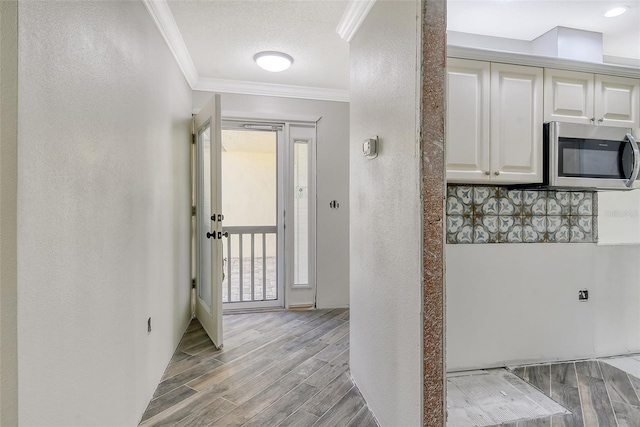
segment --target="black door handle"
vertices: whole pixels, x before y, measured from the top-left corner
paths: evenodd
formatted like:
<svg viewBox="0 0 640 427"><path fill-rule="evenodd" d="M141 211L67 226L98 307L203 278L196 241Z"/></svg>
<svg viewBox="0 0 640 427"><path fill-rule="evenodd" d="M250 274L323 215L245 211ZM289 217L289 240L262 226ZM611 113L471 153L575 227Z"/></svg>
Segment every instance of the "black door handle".
<svg viewBox="0 0 640 427"><path fill-rule="evenodd" d="M220 239L222 239L223 236L227 238L229 237L229 233L227 231L223 232L218 231L216 236L216 232L211 233L209 232L206 233L207 238Z"/></svg>

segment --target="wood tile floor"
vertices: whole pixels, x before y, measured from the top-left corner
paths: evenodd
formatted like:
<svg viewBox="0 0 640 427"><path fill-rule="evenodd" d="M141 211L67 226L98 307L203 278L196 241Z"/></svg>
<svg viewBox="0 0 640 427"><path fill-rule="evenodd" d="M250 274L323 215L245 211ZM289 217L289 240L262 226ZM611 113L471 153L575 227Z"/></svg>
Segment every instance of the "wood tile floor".
<svg viewBox="0 0 640 427"><path fill-rule="evenodd" d="M512 369L514 373L540 390L545 394L568 409L572 414L554 416L530 420L501 424L510 427L533 427L544 426L589 427L595 426L604 427L640 427L640 379L633 376L601 360L586 361L529 366Z"/></svg>
<svg viewBox="0 0 640 427"><path fill-rule="evenodd" d="M358 390L349 378L349 312L346 308L334 310L288 311L229 315L224 318L224 347L220 351L215 348L197 320L192 321L184 335L142 419L140 426L242 426L247 427L280 426L303 427L307 426L356 427L376 427L377 423Z"/></svg>

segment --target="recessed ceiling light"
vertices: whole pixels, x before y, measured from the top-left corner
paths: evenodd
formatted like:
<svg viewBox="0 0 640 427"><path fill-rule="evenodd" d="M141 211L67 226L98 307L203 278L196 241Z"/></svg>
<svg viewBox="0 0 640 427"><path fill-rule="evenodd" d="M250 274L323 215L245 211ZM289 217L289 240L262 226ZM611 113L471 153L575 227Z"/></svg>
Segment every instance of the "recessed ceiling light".
<svg viewBox="0 0 640 427"><path fill-rule="evenodd" d="M258 66L267 71L274 72L280 72L285 70L289 68L293 62L293 58L291 56L281 52L271 51L263 51L265 52L260 52L254 55L254 60Z"/></svg>
<svg viewBox="0 0 640 427"><path fill-rule="evenodd" d="M604 14L604 16L609 18L612 17L616 17L626 12L629 8L628 6L621 6L610 9Z"/></svg>

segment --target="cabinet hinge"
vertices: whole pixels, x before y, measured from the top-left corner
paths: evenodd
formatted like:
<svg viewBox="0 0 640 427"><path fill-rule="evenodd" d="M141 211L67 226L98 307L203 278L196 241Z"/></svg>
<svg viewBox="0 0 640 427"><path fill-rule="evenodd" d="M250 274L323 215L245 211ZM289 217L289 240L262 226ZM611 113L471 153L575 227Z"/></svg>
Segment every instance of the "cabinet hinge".
<svg viewBox="0 0 640 427"><path fill-rule="evenodd" d="M192 134L192 138L191 143L194 144L196 143L196 135L194 134Z"/></svg>
<svg viewBox="0 0 640 427"><path fill-rule="evenodd" d="M196 206L192 206L191 208L191 212L192 216L196 216Z"/></svg>
<svg viewBox="0 0 640 427"><path fill-rule="evenodd" d="M196 287L196 280L194 277L192 280L192 288L195 289Z"/></svg>

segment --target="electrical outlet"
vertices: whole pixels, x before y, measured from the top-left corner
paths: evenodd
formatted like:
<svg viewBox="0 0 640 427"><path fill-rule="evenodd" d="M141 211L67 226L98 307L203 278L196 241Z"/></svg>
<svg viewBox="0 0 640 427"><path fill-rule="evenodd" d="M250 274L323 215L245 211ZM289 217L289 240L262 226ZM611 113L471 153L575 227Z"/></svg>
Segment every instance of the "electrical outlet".
<svg viewBox="0 0 640 427"><path fill-rule="evenodd" d="M147 326L148 332L149 334L152 330L151 321L151 317L149 317L148 319Z"/></svg>
<svg viewBox="0 0 640 427"><path fill-rule="evenodd" d="M588 290L584 289L579 291L579 301L584 302L588 301L589 295Z"/></svg>

